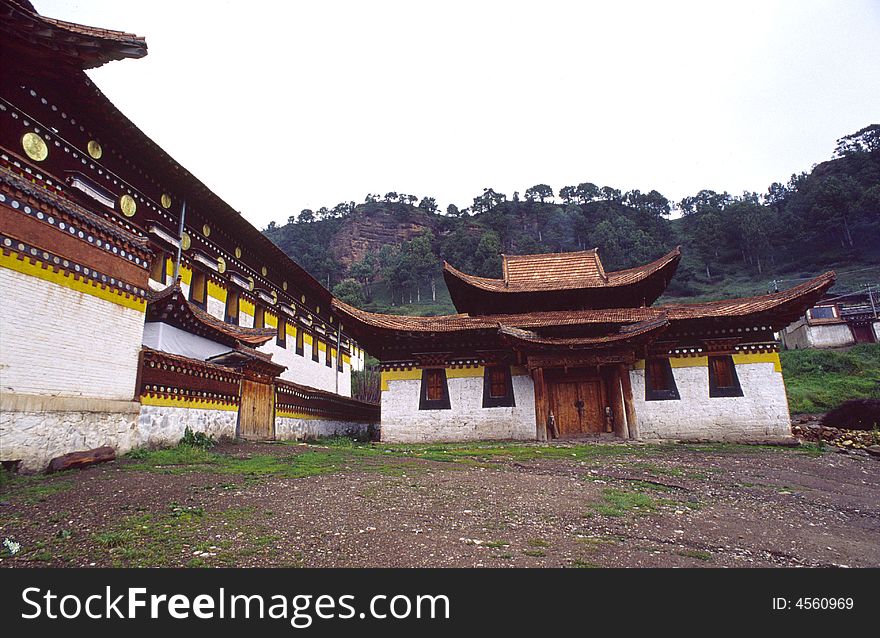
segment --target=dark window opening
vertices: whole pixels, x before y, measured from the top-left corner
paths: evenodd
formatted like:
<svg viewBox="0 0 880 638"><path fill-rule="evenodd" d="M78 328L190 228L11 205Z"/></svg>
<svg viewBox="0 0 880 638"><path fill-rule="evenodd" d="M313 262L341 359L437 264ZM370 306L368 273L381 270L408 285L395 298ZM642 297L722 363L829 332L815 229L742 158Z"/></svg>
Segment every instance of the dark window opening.
<svg viewBox="0 0 880 638"><path fill-rule="evenodd" d="M286 321L283 317L279 316L277 320L277 327L276 344L282 348L286 348Z"/></svg>
<svg viewBox="0 0 880 638"><path fill-rule="evenodd" d="M655 358L646 360L646 393L645 397L646 401L667 400L679 400L680 396L675 381L669 358Z"/></svg>
<svg viewBox="0 0 880 638"><path fill-rule="evenodd" d="M337 371L339 372L343 372L344 370L344 360L340 349L337 349Z"/></svg>
<svg viewBox="0 0 880 638"><path fill-rule="evenodd" d="M326 350L325 365L328 367L332 367L333 363L332 350L331 346L331 342L328 340L326 344Z"/></svg>
<svg viewBox="0 0 880 638"><path fill-rule="evenodd" d="M315 333L312 339L312 360L315 362L319 362L320 341Z"/></svg>
<svg viewBox="0 0 880 638"><path fill-rule="evenodd" d="M304 331L302 327L298 326L296 328L296 335L295 350L297 355L302 356L304 355Z"/></svg>
<svg viewBox="0 0 880 638"><path fill-rule="evenodd" d="M205 272L198 270L193 270L189 292L190 300L193 304L204 310L206 309L207 293L207 276Z"/></svg>
<svg viewBox="0 0 880 638"><path fill-rule="evenodd" d="M238 326L239 320L239 313L240 301L239 292L230 286L227 295L225 311L225 321Z"/></svg>
<svg viewBox="0 0 880 638"><path fill-rule="evenodd" d="M445 369L424 369L422 373L419 410L450 409L450 403Z"/></svg>
<svg viewBox="0 0 880 638"><path fill-rule="evenodd" d="M167 260L165 252L155 256L153 263L151 265L151 269L150 278L165 285L166 276L166 269Z"/></svg>
<svg viewBox="0 0 880 638"><path fill-rule="evenodd" d="M709 379L710 397L731 397L744 396L738 378L732 356L728 355L722 356L709 356Z"/></svg>
<svg viewBox="0 0 880 638"><path fill-rule="evenodd" d="M253 328L265 328L265 309L261 306L255 304L254 319Z"/></svg>
<svg viewBox="0 0 880 638"><path fill-rule="evenodd" d="M515 406L515 402L512 385L512 376L509 366L486 366L484 373L483 400L482 407L486 408L495 407L511 407Z"/></svg>

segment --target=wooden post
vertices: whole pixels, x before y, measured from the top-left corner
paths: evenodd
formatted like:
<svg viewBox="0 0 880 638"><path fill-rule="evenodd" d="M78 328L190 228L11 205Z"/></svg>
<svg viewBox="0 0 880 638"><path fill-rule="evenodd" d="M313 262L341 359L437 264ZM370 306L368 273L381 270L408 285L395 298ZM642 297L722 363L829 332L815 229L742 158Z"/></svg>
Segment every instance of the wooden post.
<svg viewBox="0 0 880 638"><path fill-rule="evenodd" d="M534 383L536 420L536 437L538 441L547 441L548 437L547 432L548 398L542 368L537 368L531 371Z"/></svg>
<svg viewBox="0 0 880 638"><path fill-rule="evenodd" d="M617 366L621 382L623 397L624 408L628 430L629 438L633 439L638 438L639 435L634 404L630 375L627 366L621 364Z"/></svg>
<svg viewBox="0 0 880 638"><path fill-rule="evenodd" d="M614 432L617 437L625 439L629 439L629 431L625 416L624 404L621 385L621 375L619 367L615 366L609 372L607 376L609 401L612 411L614 422Z"/></svg>

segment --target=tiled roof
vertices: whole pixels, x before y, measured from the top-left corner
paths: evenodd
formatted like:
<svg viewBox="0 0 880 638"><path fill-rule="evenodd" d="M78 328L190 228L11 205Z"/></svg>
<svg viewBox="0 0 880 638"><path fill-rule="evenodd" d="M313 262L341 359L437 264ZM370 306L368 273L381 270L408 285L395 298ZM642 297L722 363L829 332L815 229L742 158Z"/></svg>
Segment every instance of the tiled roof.
<svg viewBox="0 0 880 638"><path fill-rule="evenodd" d="M187 300L180 287L176 284L151 295L147 310L148 320L154 319L170 318L168 304L179 310L183 316L178 315L178 320L189 320L201 325L203 330L212 335L219 342L228 344L234 348L239 345L256 347L265 343L272 339L276 334L276 328L247 328L227 323L202 310Z"/></svg>
<svg viewBox="0 0 880 638"><path fill-rule="evenodd" d="M639 323L622 326L617 332L599 336L587 337L545 337L531 331L503 326L499 327L499 332L505 340L521 346L535 346L554 349L600 348L642 341L646 337L653 337L669 327L668 319L661 315L660 317L639 322Z"/></svg>
<svg viewBox="0 0 880 638"><path fill-rule="evenodd" d="M46 17L38 14L30 3L19 2L15 0L0 0L0 13L3 33L8 44L14 38L31 42L54 52L60 52L68 58L76 61L77 65L84 69L98 67L110 61L127 58L140 58L147 55L147 46L144 38L133 34L120 31L93 27Z"/></svg>
<svg viewBox="0 0 880 638"><path fill-rule="evenodd" d="M531 255L503 255L504 279L495 279L474 276L461 272L444 261L444 270L449 276L477 289L489 292L515 293L577 290L626 286L642 281L661 270L678 262L682 254L678 247L659 259L641 266L621 271L605 272L596 249L588 251Z"/></svg>
<svg viewBox="0 0 880 638"><path fill-rule="evenodd" d="M496 330L502 326L523 329L600 324L629 324L666 318L671 322L715 318L742 318L765 313L780 312L800 314L825 292L834 283L834 272L828 272L798 286L781 292L752 297L693 304L672 304L653 307L529 312L514 314L472 316L463 314L429 317L413 317L371 313L357 309L335 298L333 302L334 309L345 318L355 337L362 329L377 329L385 331L413 333L449 333L480 330Z"/></svg>

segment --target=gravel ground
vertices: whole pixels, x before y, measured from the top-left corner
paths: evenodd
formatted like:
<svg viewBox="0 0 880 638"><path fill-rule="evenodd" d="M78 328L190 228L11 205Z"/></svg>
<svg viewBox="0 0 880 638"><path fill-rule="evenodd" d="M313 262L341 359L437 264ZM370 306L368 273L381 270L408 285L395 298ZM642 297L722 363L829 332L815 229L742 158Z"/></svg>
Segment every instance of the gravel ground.
<svg viewBox="0 0 880 638"><path fill-rule="evenodd" d="M880 566L880 461L867 455L838 453L813 447L783 448L711 445L585 445L548 447L530 444L459 447L336 446L242 443L221 445L214 465L176 465L151 459L127 459L59 475L7 479L0 493L0 537L20 544L17 554L0 547L2 567L70 566L525 567ZM450 461L433 460L457 449Z"/></svg>

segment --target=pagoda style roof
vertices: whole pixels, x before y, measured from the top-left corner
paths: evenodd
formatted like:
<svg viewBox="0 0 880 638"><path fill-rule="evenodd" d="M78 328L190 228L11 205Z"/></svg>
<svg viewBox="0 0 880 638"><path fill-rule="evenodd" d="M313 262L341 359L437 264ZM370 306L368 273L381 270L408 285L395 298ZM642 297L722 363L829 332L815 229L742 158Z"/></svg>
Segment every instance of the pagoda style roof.
<svg viewBox="0 0 880 638"><path fill-rule="evenodd" d="M521 342L543 343L549 346L594 345L614 338L619 343L647 334L648 329L670 329L680 332L711 329L778 330L795 320L834 284L835 273L826 273L785 291L751 297L690 304L669 304L650 307L545 311L484 315L461 314L431 317L415 317L372 313L357 309L334 298L333 308L344 319L346 328L377 358L396 357L397 352L498 347L501 336ZM586 339L602 339L590 342Z"/></svg>
<svg viewBox="0 0 880 638"><path fill-rule="evenodd" d="M144 38L130 33L93 27L46 17L39 14L28 0L0 0L0 31L3 35L4 54L19 52L32 55L34 51L42 50L47 58L56 61L61 59L81 69L96 68L110 61L128 58L140 58L147 55L147 46Z"/></svg>
<svg viewBox="0 0 880 638"><path fill-rule="evenodd" d="M276 334L276 328L247 328L227 323L198 308L186 298L178 284L174 284L157 293L153 293L147 306L147 321L160 321L225 345L254 357L261 354L251 349L270 341Z"/></svg>
<svg viewBox="0 0 880 638"><path fill-rule="evenodd" d="M653 262L625 270L605 272L597 249L576 252L529 255L502 255L503 278L497 279L480 277L463 273L444 261L444 277L456 310L474 315L481 314L514 313L528 307L540 307L555 310L573 310L593 308L632 307L651 305L662 293L674 274L681 257L680 246Z"/></svg>

